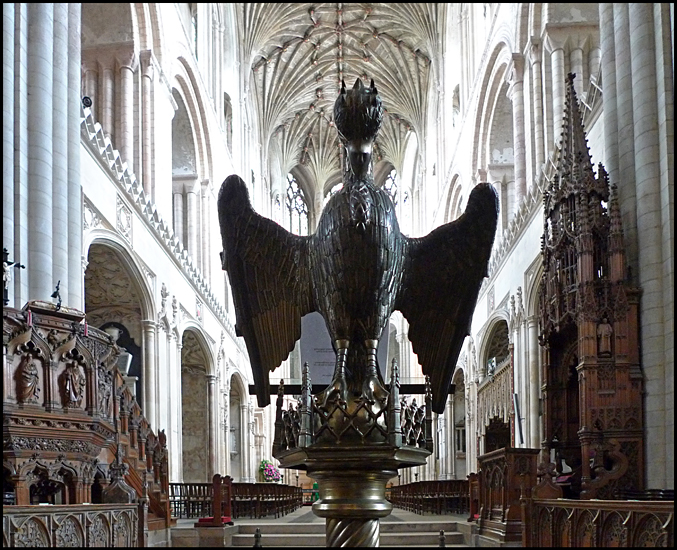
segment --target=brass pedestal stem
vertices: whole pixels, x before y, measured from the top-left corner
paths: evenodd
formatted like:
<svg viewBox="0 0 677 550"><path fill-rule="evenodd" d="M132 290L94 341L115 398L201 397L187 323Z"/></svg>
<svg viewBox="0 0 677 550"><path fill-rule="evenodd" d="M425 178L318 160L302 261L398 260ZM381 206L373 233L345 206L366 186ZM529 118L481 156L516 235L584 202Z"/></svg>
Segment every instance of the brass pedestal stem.
<svg viewBox="0 0 677 550"><path fill-rule="evenodd" d="M386 482L397 475L397 470L370 471L366 470L317 470L308 474L318 481L319 493L319 500L313 504L313 511L317 516L326 518L326 547L379 547L379 519L390 514L392 510L392 504L385 499Z"/></svg>

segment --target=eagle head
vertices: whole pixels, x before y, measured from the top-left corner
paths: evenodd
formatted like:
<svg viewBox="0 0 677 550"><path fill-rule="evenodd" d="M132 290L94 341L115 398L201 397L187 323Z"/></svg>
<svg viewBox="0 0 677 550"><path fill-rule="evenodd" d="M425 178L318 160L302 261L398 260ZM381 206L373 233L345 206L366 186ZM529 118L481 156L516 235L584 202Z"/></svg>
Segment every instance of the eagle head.
<svg viewBox="0 0 677 550"><path fill-rule="evenodd" d="M341 139L344 143L357 140L374 141L381 125L383 117L383 108L381 99L372 79L369 89L365 87L359 77L351 90L347 91L343 80L341 91L334 105L334 116L335 124Z"/></svg>
<svg viewBox="0 0 677 550"><path fill-rule="evenodd" d="M364 86L359 77L351 90L346 91L345 81L342 81L342 87L334 106L334 120L339 137L346 147L351 167L353 171L359 178L366 175L371 158L372 146L380 128L383 117L383 104L372 79L369 88Z"/></svg>

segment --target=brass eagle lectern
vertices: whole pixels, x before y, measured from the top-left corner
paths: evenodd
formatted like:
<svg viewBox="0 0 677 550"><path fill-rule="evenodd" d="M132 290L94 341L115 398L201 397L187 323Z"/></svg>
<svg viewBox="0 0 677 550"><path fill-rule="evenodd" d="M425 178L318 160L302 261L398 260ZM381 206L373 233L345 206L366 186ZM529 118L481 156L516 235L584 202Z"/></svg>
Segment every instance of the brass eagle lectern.
<svg viewBox="0 0 677 550"><path fill-rule="evenodd" d="M441 226L423 238L408 238L400 233L393 203L385 190L375 187L370 167L372 148L383 118L383 105L372 80L368 88L358 79L348 92L344 84L334 107L334 122L347 157L343 188L329 199L313 236L296 236L253 211L245 183L237 175L228 176L219 192L218 209L223 245L222 264L229 274L236 313L236 333L244 338L249 353L259 406L270 404L269 373L285 361L301 334L301 317L316 310L324 317L336 356L332 383L318 395L310 395L309 372L304 368L304 393L296 411L282 411L279 397L274 452L283 467L304 469L319 482L320 498L312 507L316 514L327 519L327 546L378 546L379 520L393 509L385 497L385 483L397 474L397 468L424 464L430 448L430 410L443 413L455 365L470 324L494 240L498 216L498 198L491 184L481 182L471 191L465 212L458 220ZM408 335L429 384L426 412L428 422L420 418L405 424L400 408L396 364L388 390L377 365L377 345L393 311L398 309L410 323Z"/></svg>

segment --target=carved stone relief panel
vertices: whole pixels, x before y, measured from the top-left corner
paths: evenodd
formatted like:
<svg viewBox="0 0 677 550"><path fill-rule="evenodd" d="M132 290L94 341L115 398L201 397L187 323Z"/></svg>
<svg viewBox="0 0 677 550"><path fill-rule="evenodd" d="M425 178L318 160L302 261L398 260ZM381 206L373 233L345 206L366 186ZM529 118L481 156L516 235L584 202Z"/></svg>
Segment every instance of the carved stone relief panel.
<svg viewBox="0 0 677 550"><path fill-rule="evenodd" d="M201 345L191 331L185 331L183 337L183 343L181 351L181 359L182 367L197 367L201 368L206 372L207 359Z"/></svg>
<svg viewBox="0 0 677 550"><path fill-rule="evenodd" d="M131 244L132 242L132 213L130 208L124 202L118 194L117 199L117 214L116 227L119 233Z"/></svg>
<svg viewBox="0 0 677 550"><path fill-rule="evenodd" d="M107 323L114 322L124 325L132 339L137 346L141 347L143 342L142 335L141 318L141 314L140 310L114 306L112 307L102 307L87 313L87 318L88 322L91 326L100 327Z"/></svg>
<svg viewBox="0 0 677 550"><path fill-rule="evenodd" d="M206 374L203 367L196 366L182 366L181 376L182 412L182 457L184 482L206 482L208 449L208 402Z"/></svg>
<svg viewBox="0 0 677 550"><path fill-rule="evenodd" d="M183 335L181 353L182 413L183 433L182 442L183 476L185 482L207 482L208 432L208 401L206 371L207 360L203 348L193 332L187 329Z"/></svg>
<svg viewBox="0 0 677 550"><path fill-rule="evenodd" d="M117 306L140 312L141 300L139 296L137 284L133 281L128 270L123 265L117 253L110 248L102 245L94 244L90 247L88 268L85 274L85 310L89 313L101 307Z"/></svg>
<svg viewBox="0 0 677 550"><path fill-rule="evenodd" d="M202 301L198 298L196 296L196 316L197 320L201 323L203 322L203 305Z"/></svg>
<svg viewBox="0 0 677 550"><path fill-rule="evenodd" d="M86 199L84 199L83 206L83 229L87 231L100 228L102 227L111 228L109 224L105 222L97 209Z"/></svg>

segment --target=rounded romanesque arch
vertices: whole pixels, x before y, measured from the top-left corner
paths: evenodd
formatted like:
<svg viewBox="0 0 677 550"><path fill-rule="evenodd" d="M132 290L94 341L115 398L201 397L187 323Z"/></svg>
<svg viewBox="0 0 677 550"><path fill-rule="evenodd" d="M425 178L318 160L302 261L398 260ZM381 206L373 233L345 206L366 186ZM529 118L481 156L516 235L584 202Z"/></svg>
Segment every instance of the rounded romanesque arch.
<svg viewBox="0 0 677 550"><path fill-rule="evenodd" d="M511 354L508 323L505 317L506 312L502 311L489 320L485 334L480 343L478 358L479 382L477 400L477 426L478 434L483 436L481 446L482 452L495 449L510 443L510 416L512 408L512 372L510 368Z"/></svg>
<svg viewBox="0 0 677 550"><path fill-rule="evenodd" d="M497 316L489 322L485 337L480 344L479 359L479 367L482 379L483 378L492 374L509 359L509 346L510 342L508 321L502 316Z"/></svg>
<svg viewBox="0 0 677 550"><path fill-rule="evenodd" d="M444 221L447 223L453 221L459 217L461 213L461 207L463 200L463 184L460 175L456 174L452 177L448 190L448 195L446 203L446 208Z"/></svg>
<svg viewBox="0 0 677 550"><path fill-rule="evenodd" d="M230 458L230 474L235 481L246 481L248 478L248 444L249 440L247 436L248 425L247 417L248 395L246 381L239 372L234 372L230 378L229 415L230 422L228 427L229 431L227 435L229 441L228 446Z"/></svg>
<svg viewBox="0 0 677 550"><path fill-rule="evenodd" d="M103 330L113 327L118 329L118 344L131 354L130 370L127 375L139 377L136 383L136 397L147 418L151 418L155 411L155 386L149 380L149 374L155 367L155 358L154 349L150 349L152 338L148 332L154 332L156 310L149 281L148 272L136 258L136 256L118 236L105 230L93 230L89 236L92 240L87 248L87 266L84 279L85 309L87 324Z"/></svg>
<svg viewBox="0 0 677 550"><path fill-rule="evenodd" d="M181 419L182 441L182 476L184 482L208 482L214 465L213 433L212 426L215 420L213 415L214 403L214 365L209 348L200 330L192 327L184 329L181 338L181 397L182 415Z"/></svg>

